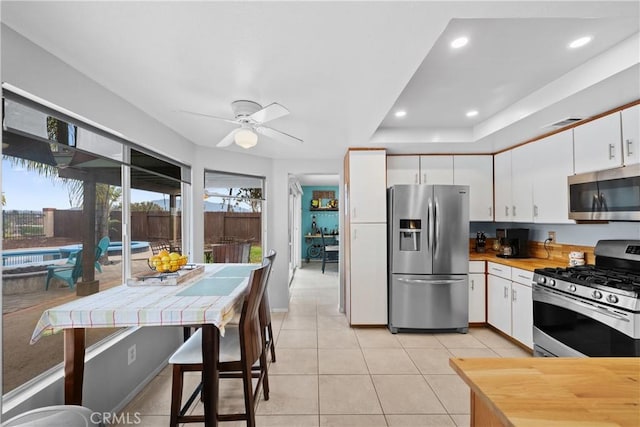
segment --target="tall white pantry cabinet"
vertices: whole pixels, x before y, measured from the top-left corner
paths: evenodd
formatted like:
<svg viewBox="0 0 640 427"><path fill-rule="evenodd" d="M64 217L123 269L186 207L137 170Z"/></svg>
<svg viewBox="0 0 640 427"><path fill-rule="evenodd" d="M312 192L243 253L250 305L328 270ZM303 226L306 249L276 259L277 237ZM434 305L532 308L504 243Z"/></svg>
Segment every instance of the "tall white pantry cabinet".
<svg viewBox="0 0 640 427"><path fill-rule="evenodd" d="M344 165L345 187L345 231L347 235L344 243L345 259L344 279L345 287L345 307L350 325L387 325L387 222L386 199L386 150L368 149L352 149L347 152Z"/></svg>

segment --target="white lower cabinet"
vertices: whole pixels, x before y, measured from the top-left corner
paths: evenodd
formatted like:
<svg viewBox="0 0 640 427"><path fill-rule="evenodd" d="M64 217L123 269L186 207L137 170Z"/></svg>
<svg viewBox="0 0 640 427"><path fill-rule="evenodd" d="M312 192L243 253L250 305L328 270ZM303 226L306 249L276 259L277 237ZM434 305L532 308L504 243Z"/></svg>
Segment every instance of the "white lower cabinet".
<svg viewBox="0 0 640 427"><path fill-rule="evenodd" d="M511 282L511 293L512 337L524 344L529 348L533 348L533 339L532 335L533 321L532 298L532 287L515 282Z"/></svg>
<svg viewBox="0 0 640 427"><path fill-rule="evenodd" d="M510 295L511 281L507 279L489 274L487 279L488 285L488 310L487 317L488 323L505 333L511 336L511 306Z"/></svg>
<svg viewBox="0 0 640 427"><path fill-rule="evenodd" d="M352 224L350 228L350 247L351 251L350 266L350 324L355 325L387 325L387 276L386 247L387 229L386 224Z"/></svg>
<svg viewBox="0 0 640 427"><path fill-rule="evenodd" d="M485 310L486 294L485 263L484 261L469 261L469 323L486 323L486 314Z"/></svg>
<svg viewBox="0 0 640 427"><path fill-rule="evenodd" d="M533 326L532 291L531 284L533 273L525 270L510 267L489 262L489 273L487 277L488 289L487 319L488 323L530 348L533 348L532 330ZM511 279L506 277L506 272L510 274ZM493 274L499 273L502 278Z"/></svg>

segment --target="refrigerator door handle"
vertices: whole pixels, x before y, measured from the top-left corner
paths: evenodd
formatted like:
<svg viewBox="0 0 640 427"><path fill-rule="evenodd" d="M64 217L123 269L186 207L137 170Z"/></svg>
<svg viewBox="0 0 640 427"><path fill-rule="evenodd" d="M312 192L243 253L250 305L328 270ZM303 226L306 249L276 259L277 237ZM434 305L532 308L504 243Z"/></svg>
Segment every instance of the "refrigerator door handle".
<svg viewBox="0 0 640 427"><path fill-rule="evenodd" d="M434 227L435 218L433 212L433 200L429 196L427 204L427 223L429 228L427 232L427 240L428 252L433 255L433 245L434 235L433 237L435 226Z"/></svg>
<svg viewBox="0 0 640 427"><path fill-rule="evenodd" d="M412 284L455 284L461 282L465 282L466 278L456 279L416 279L402 278L398 278L397 281Z"/></svg>
<svg viewBox="0 0 640 427"><path fill-rule="evenodd" d="M435 256L435 252L436 254L440 235L440 220L438 212L439 208L439 203L437 198L434 198L435 201L434 206L434 210L433 214L434 218L434 235L433 252Z"/></svg>

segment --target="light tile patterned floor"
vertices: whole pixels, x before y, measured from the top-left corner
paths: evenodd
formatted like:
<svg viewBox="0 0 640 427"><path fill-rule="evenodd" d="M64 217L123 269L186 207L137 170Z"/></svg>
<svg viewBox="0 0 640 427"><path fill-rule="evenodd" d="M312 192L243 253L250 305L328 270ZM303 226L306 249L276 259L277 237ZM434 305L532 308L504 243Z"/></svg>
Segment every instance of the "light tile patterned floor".
<svg viewBox="0 0 640 427"><path fill-rule="evenodd" d="M325 274L320 273L319 263L308 263L297 271L291 290L290 312L286 313L273 313L272 320L276 342L277 363L270 365L269 376L271 393L269 401L259 401L257 413L257 426L395 426L460 427L469 425L469 389L449 366L449 357L528 357L527 353L489 329L472 328L469 334L446 333L430 334L390 334L386 328L350 328L344 315L338 312L338 276L334 268L328 268ZM169 425L171 371L165 368L123 411L132 414L138 412L143 426L158 426ZM241 385L233 380L222 380L220 405L222 411L242 410ZM221 424L228 427L244 426L243 422ZM192 413L203 413L200 402L193 409ZM188 379L194 384L197 377Z"/></svg>

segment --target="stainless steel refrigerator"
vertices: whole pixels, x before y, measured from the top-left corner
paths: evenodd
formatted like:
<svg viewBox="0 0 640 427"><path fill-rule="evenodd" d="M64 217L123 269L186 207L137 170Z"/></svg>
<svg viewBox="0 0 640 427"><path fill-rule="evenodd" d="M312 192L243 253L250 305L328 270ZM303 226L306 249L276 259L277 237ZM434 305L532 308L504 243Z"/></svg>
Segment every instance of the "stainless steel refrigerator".
<svg viewBox="0 0 640 427"><path fill-rule="evenodd" d="M406 329L456 330L463 333L468 332L468 270L469 248L469 187L453 185L397 185L388 189L388 262L389 329L393 333Z"/></svg>

